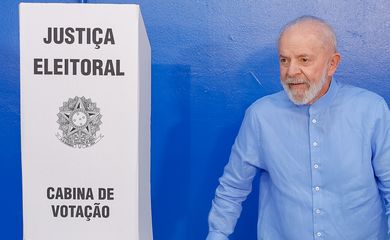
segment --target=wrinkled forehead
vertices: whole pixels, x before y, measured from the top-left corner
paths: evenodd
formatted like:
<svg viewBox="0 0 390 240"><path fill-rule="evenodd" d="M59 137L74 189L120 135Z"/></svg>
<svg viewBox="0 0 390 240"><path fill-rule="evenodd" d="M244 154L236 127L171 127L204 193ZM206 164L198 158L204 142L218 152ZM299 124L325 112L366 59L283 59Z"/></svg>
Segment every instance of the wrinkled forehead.
<svg viewBox="0 0 390 240"><path fill-rule="evenodd" d="M322 41L317 37L319 36L310 32L298 33L292 32L290 33L286 33L280 41L278 50L280 56L288 57L307 56L316 56L328 53L329 52L325 47Z"/></svg>
<svg viewBox="0 0 390 240"><path fill-rule="evenodd" d="M334 43L332 30L327 26L321 22L313 21L307 20L309 21L300 22L290 26L284 29L279 38L279 49L282 42L290 40L291 38L296 39L302 39L302 41L309 40L313 40L310 42L318 42L323 49L328 50L334 52L336 51Z"/></svg>

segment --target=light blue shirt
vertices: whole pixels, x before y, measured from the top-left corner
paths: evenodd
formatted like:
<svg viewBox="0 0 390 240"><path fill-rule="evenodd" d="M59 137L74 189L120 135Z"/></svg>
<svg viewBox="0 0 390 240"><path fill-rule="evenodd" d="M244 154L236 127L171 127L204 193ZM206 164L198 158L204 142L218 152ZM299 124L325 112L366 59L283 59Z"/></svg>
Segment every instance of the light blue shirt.
<svg viewBox="0 0 390 240"><path fill-rule="evenodd" d="M327 93L313 104L301 106L294 105L283 91L260 99L248 108L238 135L233 146L229 161L220 180L209 216L209 234L206 240L226 240L233 231L241 210L241 204L251 191L252 181L257 171L260 173L260 194L258 220L258 240L308 240L319 239L342 240L387 240L388 216L390 208L390 116L388 107L384 99L376 94L363 89L342 84L333 80Z"/></svg>

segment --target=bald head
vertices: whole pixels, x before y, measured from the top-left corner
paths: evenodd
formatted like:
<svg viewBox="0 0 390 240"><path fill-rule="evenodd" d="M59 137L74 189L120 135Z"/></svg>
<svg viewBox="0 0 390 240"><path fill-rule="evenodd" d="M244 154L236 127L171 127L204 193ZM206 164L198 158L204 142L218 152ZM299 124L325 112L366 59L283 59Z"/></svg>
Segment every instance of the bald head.
<svg viewBox="0 0 390 240"><path fill-rule="evenodd" d="M313 16L302 16L288 23L283 27L279 36L279 44L284 35L288 35L286 34L292 32L298 33L309 34L316 36L322 43L324 48L332 52L337 52L337 42L335 33L331 26L328 23L321 19Z"/></svg>

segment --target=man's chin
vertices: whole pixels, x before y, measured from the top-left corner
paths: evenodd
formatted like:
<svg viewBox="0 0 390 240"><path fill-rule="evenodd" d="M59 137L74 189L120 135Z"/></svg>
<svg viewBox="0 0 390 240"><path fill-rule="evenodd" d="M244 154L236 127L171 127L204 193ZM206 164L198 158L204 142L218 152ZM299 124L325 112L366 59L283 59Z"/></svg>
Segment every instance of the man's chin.
<svg viewBox="0 0 390 240"><path fill-rule="evenodd" d="M304 105L306 104L311 101L309 100L308 100L306 95L304 94L295 94L290 91L288 93L289 98L294 104L299 105Z"/></svg>
<svg viewBox="0 0 390 240"><path fill-rule="evenodd" d="M294 104L299 105L304 105L308 103L308 102L310 102L305 99L299 98L295 98L291 97L290 99Z"/></svg>
<svg viewBox="0 0 390 240"><path fill-rule="evenodd" d="M311 88L309 88L308 89L307 84L294 84L294 86L289 85L291 84L286 84L282 82L282 85L289 98L294 104L299 105L304 105L308 104L311 100L312 98L310 97L311 93Z"/></svg>

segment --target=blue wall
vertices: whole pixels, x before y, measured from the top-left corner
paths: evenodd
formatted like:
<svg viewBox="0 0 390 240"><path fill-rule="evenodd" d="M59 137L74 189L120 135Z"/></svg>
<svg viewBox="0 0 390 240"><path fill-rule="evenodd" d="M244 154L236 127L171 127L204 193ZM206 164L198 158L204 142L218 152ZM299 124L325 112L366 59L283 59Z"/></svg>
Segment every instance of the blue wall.
<svg viewBox="0 0 390 240"><path fill-rule="evenodd" d="M311 1L299 0L294 1L278 0L269 1L261 0L230 1L226 0L158 0L132 1L107 0L88 2L125 3L140 3L153 51L152 108L152 188L154 240L195 240L204 239L207 233L207 216L218 178L221 175L246 107L257 98L279 90L276 40L279 29L286 22L300 15L309 14L324 18L334 26L339 38L339 49L342 54L342 63L336 76L341 81L370 89L384 96L389 103L390 97L389 64L390 60L390 2L386 0L347 0L335 1L315 0ZM0 4L0 129L0 200L1 212L0 239L11 240L22 240L22 209L19 113L19 71L18 0L2 0ZM254 191L245 204L243 213L232 239L255 239L258 192ZM55 1L60 2L79 2L75 1Z"/></svg>

